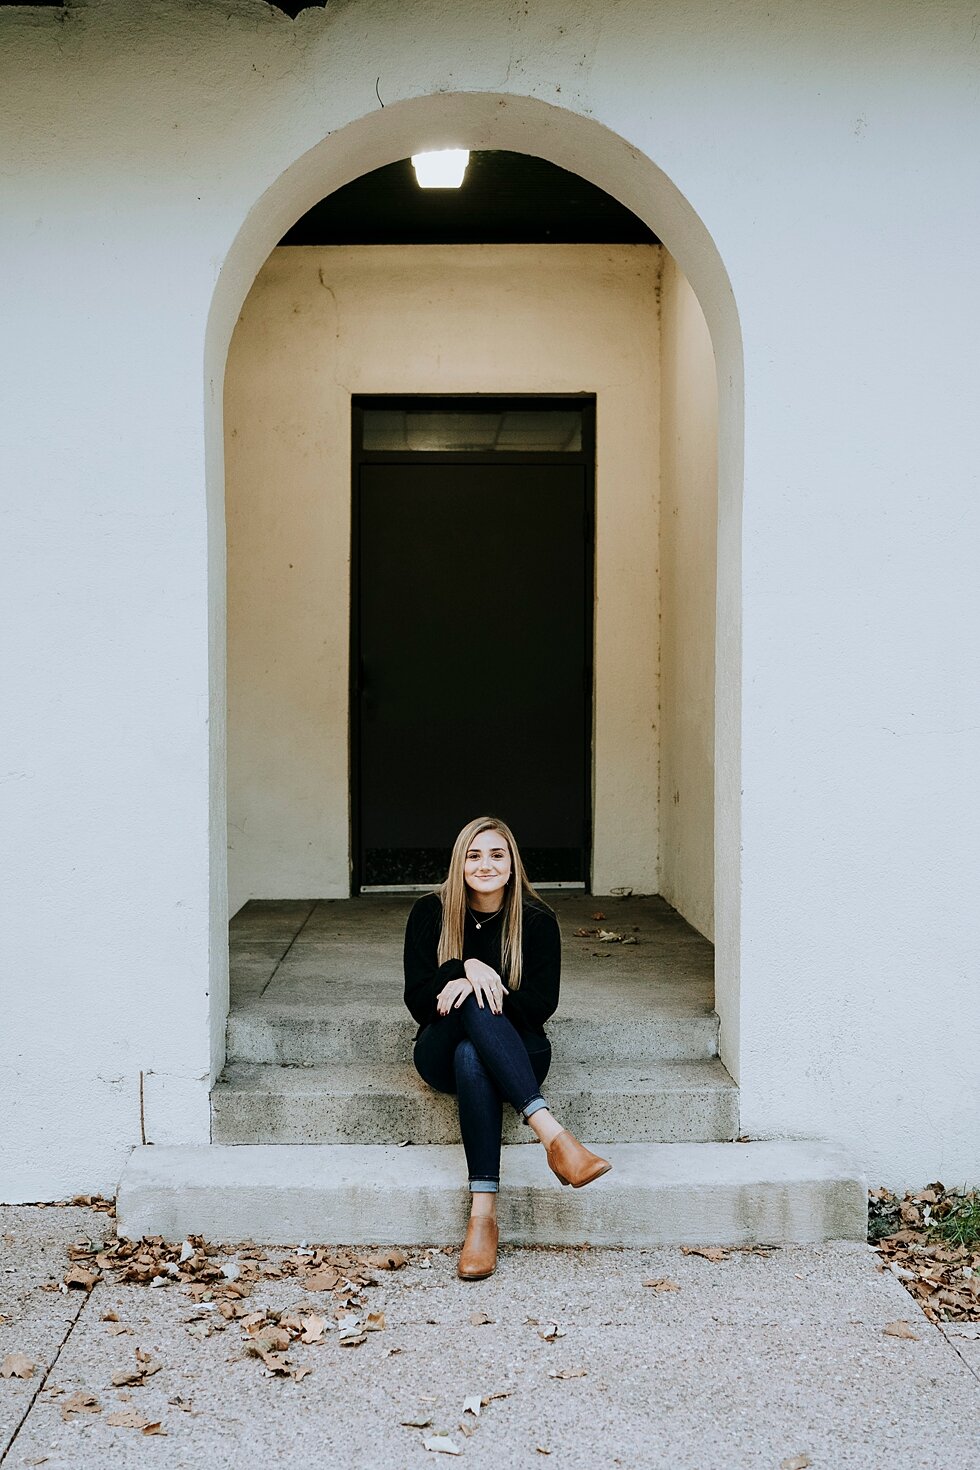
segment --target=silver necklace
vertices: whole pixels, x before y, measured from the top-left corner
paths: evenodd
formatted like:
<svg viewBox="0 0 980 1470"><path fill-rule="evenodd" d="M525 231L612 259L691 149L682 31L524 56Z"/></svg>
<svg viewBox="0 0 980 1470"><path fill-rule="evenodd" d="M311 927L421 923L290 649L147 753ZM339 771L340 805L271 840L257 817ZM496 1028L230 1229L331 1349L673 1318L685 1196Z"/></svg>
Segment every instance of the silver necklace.
<svg viewBox="0 0 980 1470"><path fill-rule="evenodd" d="M492 919L498 917L503 911L503 906L492 914L485 916L483 920L477 920L475 912L468 908L469 915L474 919L475 926L478 930L483 927L483 923L488 922Z"/></svg>

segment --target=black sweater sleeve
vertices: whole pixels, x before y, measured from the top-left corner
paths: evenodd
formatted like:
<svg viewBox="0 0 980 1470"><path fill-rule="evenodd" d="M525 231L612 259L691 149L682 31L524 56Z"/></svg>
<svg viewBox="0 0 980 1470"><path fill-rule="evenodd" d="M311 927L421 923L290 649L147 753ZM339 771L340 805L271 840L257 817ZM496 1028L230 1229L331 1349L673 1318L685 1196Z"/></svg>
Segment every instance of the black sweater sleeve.
<svg viewBox="0 0 980 1470"><path fill-rule="evenodd" d="M441 901L437 895L431 894L417 901L410 912L406 927L404 948L405 1004L421 1027L436 1017L436 997L449 980L466 977L462 959L450 959L440 967L437 956L438 943L441 926Z"/></svg>
<svg viewBox="0 0 980 1470"><path fill-rule="evenodd" d="M559 926L554 913L548 909L527 907L524 914L524 933L521 983L517 991L504 991L504 1013L522 1030L538 1031L557 1009L560 983L561 951Z"/></svg>

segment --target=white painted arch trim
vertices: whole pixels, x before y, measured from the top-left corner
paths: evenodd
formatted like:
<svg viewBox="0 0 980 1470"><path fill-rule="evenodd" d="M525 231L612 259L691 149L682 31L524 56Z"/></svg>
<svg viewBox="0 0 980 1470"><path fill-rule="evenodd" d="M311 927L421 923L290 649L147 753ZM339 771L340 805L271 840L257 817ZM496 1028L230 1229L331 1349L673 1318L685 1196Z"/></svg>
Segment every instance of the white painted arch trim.
<svg viewBox="0 0 980 1470"><path fill-rule="evenodd" d="M511 150L541 157L600 186L648 224L672 254L697 295L711 335L718 378L718 575L716 597L715 753L715 842L716 1008L721 1019L720 1055L734 1078L739 1076L741 773L741 527L743 435L743 359L738 315L729 277L708 228L675 185L647 154L597 120L532 97L484 92L440 93L403 100L350 120L294 159L254 202L220 264L204 341L209 603L211 936L211 1053L214 1076L222 1065L227 1002L226 704L225 677L226 620L223 380L232 331L257 273L286 230L316 202L361 175L415 153L447 147Z"/></svg>

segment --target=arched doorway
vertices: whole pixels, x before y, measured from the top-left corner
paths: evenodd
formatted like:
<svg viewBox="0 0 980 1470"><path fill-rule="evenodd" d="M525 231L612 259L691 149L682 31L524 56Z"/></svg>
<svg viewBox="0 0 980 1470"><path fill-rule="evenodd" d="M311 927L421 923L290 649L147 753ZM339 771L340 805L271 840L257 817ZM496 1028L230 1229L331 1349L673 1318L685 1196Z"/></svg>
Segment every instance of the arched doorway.
<svg viewBox="0 0 980 1470"><path fill-rule="evenodd" d="M624 141L593 122L531 99L472 95L419 98L351 123L299 159L258 201L230 251L215 294L208 331L209 396L213 421L209 429L209 514L212 536L212 648L220 647L225 627L224 589L220 553L224 543L224 499L220 388L230 335L246 295L264 259L288 226L315 200L362 173L424 148L448 145L532 152L597 183L654 228L687 278L705 316L718 368L719 399L717 632L715 641L714 820L716 942L718 957L716 1005L722 1019L723 1059L737 1078L738 707L739 625L738 515L740 502L741 364L737 319L724 268L703 225L660 169ZM213 771L212 847L216 857L221 844L224 809L224 691L217 678L212 689ZM222 985L212 985L212 1053L220 1058L223 1015ZM227 896L218 883L212 894L213 932L217 940L227 916Z"/></svg>

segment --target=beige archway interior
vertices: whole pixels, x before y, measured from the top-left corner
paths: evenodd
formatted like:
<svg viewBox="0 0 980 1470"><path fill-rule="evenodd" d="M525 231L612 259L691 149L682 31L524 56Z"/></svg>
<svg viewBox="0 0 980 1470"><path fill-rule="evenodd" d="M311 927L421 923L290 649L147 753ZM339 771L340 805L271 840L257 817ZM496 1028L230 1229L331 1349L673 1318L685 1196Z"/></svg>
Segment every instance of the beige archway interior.
<svg viewBox="0 0 980 1470"><path fill-rule="evenodd" d="M717 615L715 649L715 933L717 958L716 1005L722 1020L722 1058L737 1079L738 994L739 784L741 409L741 349L735 305L726 272L706 228L668 178L646 156L596 122L533 99L477 94L441 95L410 100L378 111L340 129L294 162L257 201L229 251L216 288L209 319L206 350L208 449L212 771L211 845L214 874L226 874L225 829L226 788L224 653L225 649L225 518L222 389L230 337L252 283L281 235L311 204L362 174L420 150L452 145L478 149L508 149L537 155L590 180L626 205L656 232L692 286L710 332L718 376L718 436ZM227 883L212 883L213 973L218 976L227 919ZM227 985L212 983L212 1055L219 1066Z"/></svg>

